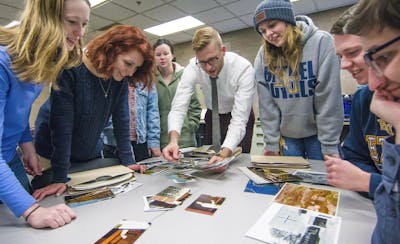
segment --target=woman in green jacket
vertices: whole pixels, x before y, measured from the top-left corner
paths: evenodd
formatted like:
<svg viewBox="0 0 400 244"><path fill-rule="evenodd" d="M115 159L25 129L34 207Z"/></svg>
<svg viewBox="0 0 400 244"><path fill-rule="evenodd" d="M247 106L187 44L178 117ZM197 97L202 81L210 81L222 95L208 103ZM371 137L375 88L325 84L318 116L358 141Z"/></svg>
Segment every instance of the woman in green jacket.
<svg viewBox="0 0 400 244"><path fill-rule="evenodd" d="M171 42L166 39L158 39L153 46L157 68L156 75L156 84L158 95L158 101L160 117L160 129L161 127L160 144L161 148L163 148L169 143L168 126L168 115L171 108L171 104L176 92L177 87L183 72L184 68L174 61L174 49ZM198 129L199 125L201 111L201 107L196 94L193 94L189 106L188 113L183 124L179 141L180 148L196 146L196 130Z"/></svg>

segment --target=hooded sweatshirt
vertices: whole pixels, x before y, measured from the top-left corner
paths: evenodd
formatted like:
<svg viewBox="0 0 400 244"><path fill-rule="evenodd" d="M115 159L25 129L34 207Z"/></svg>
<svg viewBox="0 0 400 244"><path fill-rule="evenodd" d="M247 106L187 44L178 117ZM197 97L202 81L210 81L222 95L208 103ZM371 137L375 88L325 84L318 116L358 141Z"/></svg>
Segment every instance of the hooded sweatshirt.
<svg viewBox="0 0 400 244"><path fill-rule="evenodd" d="M295 138L303 138L317 135L321 145L323 154L329 154L338 153L339 139L343 124L343 109L340 80L340 68L339 59L336 54L332 36L324 31L317 29L310 18L306 16L296 16L296 25L303 31L303 52L299 72L299 79L296 83L298 90L294 91L289 87L281 86L284 81L277 81L264 62L263 47L260 48L255 60L255 76L258 83L259 107L261 125L264 133L265 148L270 151L279 151L279 144L280 136ZM287 67L286 73L288 80L290 71Z"/></svg>

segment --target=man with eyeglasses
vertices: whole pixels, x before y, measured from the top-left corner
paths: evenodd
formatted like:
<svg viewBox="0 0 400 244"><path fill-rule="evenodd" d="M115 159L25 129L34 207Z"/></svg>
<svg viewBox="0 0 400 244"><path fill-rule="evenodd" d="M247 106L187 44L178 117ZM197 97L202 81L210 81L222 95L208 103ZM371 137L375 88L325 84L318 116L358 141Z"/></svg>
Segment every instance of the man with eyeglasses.
<svg viewBox="0 0 400 244"><path fill-rule="evenodd" d="M179 150L178 141L181 127L187 110L191 95L195 92L195 84L199 83L205 98L205 102L208 109L205 117L206 125L206 144L213 144L218 154L210 159L210 164L220 161L227 157L231 156L233 151L239 145L243 147L243 152L250 153L251 140L254 121L254 115L251 111L253 99L255 92L254 70L250 62L244 58L232 52L226 52L226 48L223 44L219 33L214 29L210 27L205 27L197 30L192 40L192 47L195 52L195 58L191 59L188 65L185 69L173 100L171 110L168 117L168 129L170 138L170 142L163 150L163 154L166 160L173 161L179 159ZM212 113L212 109L219 111L216 114ZM217 171L222 171L226 168L222 168ZM211 99L216 96L218 99ZM220 126L219 130L214 130ZM215 120L218 116L219 120ZM221 145L219 150L218 145Z"/></svg>
<svg viewBox="0 0 400 244"><path fill-rule="evenodd" d="M392 126L371 112L369 107L373 94L366 85L355 93L352 100L351 120L349 132L346 137L342 147L342 159L338 158L329 158L325 161L328 183L336 187L359 192L363 195L373 198L376 189L382 179L381 175L382 167L382 148L384 139L388 136L393 134ZM337 55L341 58L341 68L349 72L359 85L364 85L368 83L368 66L363 57L365 53L363 49L360 36L344 33L344 27L351 18L356 5L355 5L343 13L333 25L330 32L333 36Z"/></svg>
<svg viewBox="0 0 400 244"><path fill-rule="evenodd" d="M352 20L346 25L346 32L361 36L363 47L367 52L364 56L366 63L370 66L369 71L368 83L370 90L374 92L370 107L372 112L392 125L395 130L395 135L387 138L384 142L383 151L383 162L382 181L377 188L374 197L374 203L377 215L377 223L374 231L372 235L372 243L399 243L400 237L400 194L399 190L400 170L400 133L396 132L400 130L400 0L361 0L358 6L354 12Z"/></svg>

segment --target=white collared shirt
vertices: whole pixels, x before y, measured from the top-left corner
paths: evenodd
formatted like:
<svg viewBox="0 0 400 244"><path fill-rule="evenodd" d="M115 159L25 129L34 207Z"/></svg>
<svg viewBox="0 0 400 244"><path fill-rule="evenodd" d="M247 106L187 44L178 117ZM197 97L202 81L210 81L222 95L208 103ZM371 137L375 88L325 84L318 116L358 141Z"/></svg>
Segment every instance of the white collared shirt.
<svg viewBox="0 0 400 244"><path fill-rule="evenodd" d="M232 52L226 52L224 58L224 63L223 67L218 75L217 84L219 114L225 114L231 112L232 118L229 125L226 137L223 143L222 147L227 147L233 151L243 138L246 131L246 125L249 117L256 88L255 84L254 69L250 62L244 58ZM186 115L191 96L195 91L195 87L196 83L200 84L202 91L204 95L207 108L212 109L211 82L207 73L196 64L196 59L192 58L186 67L177 88L175 96L172 102L171 110L168 116L168 131L176 130L179 134Z"/></svg>

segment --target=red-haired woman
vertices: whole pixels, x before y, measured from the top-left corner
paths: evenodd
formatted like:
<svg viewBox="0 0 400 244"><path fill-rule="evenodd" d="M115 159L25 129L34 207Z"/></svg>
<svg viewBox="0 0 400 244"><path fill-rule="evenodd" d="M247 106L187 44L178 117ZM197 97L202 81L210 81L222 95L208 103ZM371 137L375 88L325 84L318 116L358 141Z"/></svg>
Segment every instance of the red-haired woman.
<svg viewBox="0 0 400 244"><path fill-rule="evenodd" d="M63 193L66 189L67 176L68 172L81 171L90 168L97 168L105 165L87 165L88 161L102 157L103 144L101 138L101 133L112 115L120 163L136 171L141 170L140 166L134 163L130 141L129 126L128 85L141 81L146 87L150 87L153 79L153 51L147 39L139 28L126 25L117 25L99 35L88 44L83 57L83 62L80 66L64 71L58 80L59 89L51 91L50 97L40 109L36 124L35 146L38 154L43 158L50 160L51 168L45 171L42 176L36 176L31 184L36 190L33 195L36 199L40 200L49 195Z"/></svg>

